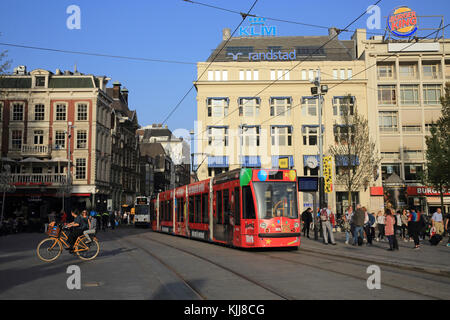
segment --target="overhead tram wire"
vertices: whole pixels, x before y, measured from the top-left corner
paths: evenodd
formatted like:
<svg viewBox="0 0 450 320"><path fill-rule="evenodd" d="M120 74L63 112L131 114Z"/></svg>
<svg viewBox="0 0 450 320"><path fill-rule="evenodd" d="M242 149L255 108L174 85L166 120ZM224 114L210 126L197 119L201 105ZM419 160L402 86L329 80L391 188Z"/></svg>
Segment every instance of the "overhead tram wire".
<svg viewBox="0 0 450 320"><path fill-rule="evenodd" d="M387 56L383 59L379 60L377 60L377 63L371 65L359 72L354 74L351 78L344 79L340 82L328 88L328 91L344 83L353 79L356 75L360 74L377 65L378 62L382 62L397 55L399 51L400 52L410 47L421 40L429 40L428 38L434 34L441 31L442 30L446 29L450 24L447 24L447 25L434 31L426 36L406 46L402 49ZM288 110L286 111L281 113L273 116L264 121L260 123L261 126L271 120L280 116L284 115L284 113L288 111ZM292 110L297 107L302 105L301 103L296 105L295 105L289 109L289 111ZM368 87L371 89L376 90L373 88Z"/></svg>
<svg viewBox="0 0 450 320"><path fill-rule="evenodd" d="M256 98L263 92L281 79L288 73L295 69L302 63L308 60L308 58L311 58L315 53L319 51L324 47L330 42L336 38L337 38L340 33L340 31L338 31L334 36L329 38L326 42L316 49L304 59L301 60L291 68L282 74L281 76L274 80L252 97L252 98ZM239 110L239 106L235 109L219 120L212 125L213 126L217 125L225 120L225 119L238 110ZM365 11L361 14L343 29L347 29L358 20L365 14ZM194 136L198 138L198 135L203 135L207 130L207 129L196 135ZM382 1L378 0L374 5L376 5Z"/></svg>
<svg viewBox="0 0 450 320"><path fill-rule="evenodd" d="M279 22L304 26L309 27L324 29L328 30L331 27L320 25L312 24L296 21L277 18L267 16L263 16L254 14L249 16L257 18L262 18L268 20ZM240 14L240 12L235 10L225 8L196 1L190 0L183 0L183 1L202 6L208 7L214 9L231 13L236 14ZM367 34L380 35L384 35L384 33L378 33L374 32L366 31ZM353 33L357 30L342 29L341 32L351 32Z"/></svg>
<svg viewBox="0 0 450 320"><path fill-rule="evenodd" d="M286 72L284 72L281 76L274 80L255 95L252 97L255 98L275 83L279 80L284 77L284 75L296 68L310 57L321 49L327 44L336 38L340 34L341 30L346 30L353 24L361 18L366 12L365 10L363 13L362 13L345 27L344 29L338 29L338 32L321 46L318 48L306 58L302 60L301 60L293 67ZM218 121L213 124L212 127L224 121L225 119L238 110L239 110L239 106L235 109L222 118ZM194 136L194 138L198 137L200 135L204 136L203 135L208 129L208 127L200 133ZM382 0L378 0L374 5L378 5L381 1ZM264 123L271 119L277 117L275 116L274 116L263 122ZM186 2L191 2L190 0ZM204 159L202 162L203 163ZM197 169L198 170L199 166Z"/></svg>
<svg viewBox="0 0 450 320"><path fill-rule="evenodd" d="M229 37L204 70L195 82L189 89L183 97L169 113L167 117L163 120L162 124L166 123L166 122L178 108L191 91L195 88L195 84L200 80L217 57L222 51L223 50L245 20L258 1L259 0L255 0L253 4L247 12L248 13L240 13L242 20L234 30L230 37Z"/></svg>

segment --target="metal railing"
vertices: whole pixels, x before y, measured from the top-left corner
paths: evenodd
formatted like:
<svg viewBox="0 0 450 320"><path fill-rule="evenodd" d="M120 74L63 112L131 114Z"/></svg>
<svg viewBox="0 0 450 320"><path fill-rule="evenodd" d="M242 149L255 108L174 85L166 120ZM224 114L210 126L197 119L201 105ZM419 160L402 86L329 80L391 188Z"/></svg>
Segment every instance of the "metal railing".
<svg viewBox="0 0 450 320"><path fill-rule="evenodd" d="M67 174L44 174L22 173L12 173L10 182L17 185L43 184L52 185L63 185L67 183Z"/></svg>
<svg viewBox="0 0 450 320"><path fill-rule="evenodd" d="M22 146L21 150L22 154L31 155L45 155L49 154L49 149L47 145L22 145Z"/></svg>

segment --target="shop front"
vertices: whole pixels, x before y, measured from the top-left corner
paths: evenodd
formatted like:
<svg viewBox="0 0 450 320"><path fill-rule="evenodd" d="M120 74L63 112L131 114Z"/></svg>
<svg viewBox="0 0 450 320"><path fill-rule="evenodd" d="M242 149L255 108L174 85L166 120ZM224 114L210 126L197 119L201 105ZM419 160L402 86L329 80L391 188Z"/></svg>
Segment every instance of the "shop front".
<svg viewBox="0 0 450 320"><path fill-rule="evenodd" d="M432 214L436 211L436 209L441 207L441 196L438 190L434 188L425 186L409 186L406 191L408 199L408 205L416 207L420 207L425 213ZM444 207L443 212L448 213L450 209L450 190L445 190L443 199Z"/></svg>

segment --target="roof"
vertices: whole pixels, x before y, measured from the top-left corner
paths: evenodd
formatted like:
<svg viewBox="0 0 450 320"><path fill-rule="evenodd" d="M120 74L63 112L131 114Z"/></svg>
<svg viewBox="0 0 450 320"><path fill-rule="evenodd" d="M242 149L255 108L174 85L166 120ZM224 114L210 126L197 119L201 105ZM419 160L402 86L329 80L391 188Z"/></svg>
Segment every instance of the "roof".
<svg viewBox="0 0 450 320"><path fill-rule="evenodd" d="M166 155L166 153L161 143L141 143L140 146L140 154L143 155L149 156L154 158L155 157L159 155Z"/></svg>
<svg viewBox="0 0 450 320"><path fill-rule="evenodd" d="M209 62L213 61L218 62L249 61L249 52L268 52L272 50L275 52L289 52L296 51L296 60L302 60L306 58L313 61L347 61L356 60L356 42L353 40L340 40L336 39L330 40L330 36L289 36L285 37L243 37L231 38L227 44L225 39L219 45L212 53L207 60ZM243 54L238 56L237 60L233 60L233 56L229 53L237 54L239 52ZM215 59L214 58L217 53L226 43L225 47Z"/></svg>

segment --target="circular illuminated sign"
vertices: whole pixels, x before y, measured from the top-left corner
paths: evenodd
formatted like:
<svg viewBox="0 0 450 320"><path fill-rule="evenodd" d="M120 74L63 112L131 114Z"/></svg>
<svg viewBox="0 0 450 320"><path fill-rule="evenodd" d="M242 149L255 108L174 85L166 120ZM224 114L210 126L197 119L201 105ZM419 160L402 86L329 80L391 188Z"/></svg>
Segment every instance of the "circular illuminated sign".
<svg viewBox="0 0 450 320"><path fill-rule="evenodd" d="M259 180L264 182L265 181L267 180L267 176L268 176L267 172L264 170L260 170L258 173L258 178Z"/></svg>
<svg viewBox="0 0 450 320"><path fill-rule="evenodd" d="M408 37L414 34L417 30L417 16L415 11L410 8L406 6L395 8L392 12L388 17L388 22L387 20L389 30L396 36L401 37Z"/></svg>

